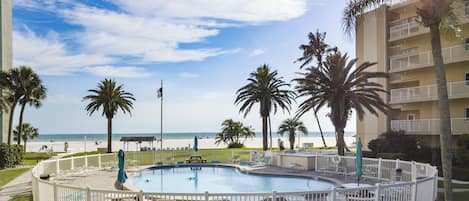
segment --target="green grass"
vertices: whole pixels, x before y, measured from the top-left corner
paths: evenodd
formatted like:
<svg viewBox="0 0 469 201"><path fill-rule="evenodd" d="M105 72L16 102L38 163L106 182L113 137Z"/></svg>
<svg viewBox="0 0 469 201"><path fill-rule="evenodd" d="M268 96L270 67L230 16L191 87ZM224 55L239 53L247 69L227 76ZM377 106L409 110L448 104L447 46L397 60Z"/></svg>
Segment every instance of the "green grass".
<svg viewBox="0 0 469 201"><path fill-rule="evenodd" d="M452 186L453 188L468 189L469 189L469 184L461 184L453 183ZM438 181L438 186L439 188L443 188L443 181Z"/></svg>
<svg viewBox="0 0 469 201"><path fill-rule="evenodd" d="M45 160L57 155L58 153L53 152L55 153L37 152L28 152L23 155L23 159L22 164L25 165L36 165L38 161Z"/></svg>
<svg viewBox="0 0 469 201"><path fill-rule="evenodd" d="M103 154L107 153L104 151L100 152L96 151L91 151L89 152L81 152L65 156L66 157L62 157L64 158L77 157L87 155Z"/></svg>
<svg viewBox="0 0 469 201"><path fill-rule="evenodd" d="M0 187L4 186L6 184L17 177L26 172L31 168L15 168L13 169L8 169L0 170Z"/></svg>
<svg viewBox="0 0 469 201"><path fill-rule="evenodd" d="M16 196L15 196L8 201L33 201L33 199L32 195L18 195Z"/></svg>
<svg viewBox="0 0 469 201"><path fill-rule="evenodd" d="M462 192L458 193L453 193L453 201L467 201L469 197L469 192ZM438 197L437 201L444 201L443 197L443 193L438 193Z"/></svg>

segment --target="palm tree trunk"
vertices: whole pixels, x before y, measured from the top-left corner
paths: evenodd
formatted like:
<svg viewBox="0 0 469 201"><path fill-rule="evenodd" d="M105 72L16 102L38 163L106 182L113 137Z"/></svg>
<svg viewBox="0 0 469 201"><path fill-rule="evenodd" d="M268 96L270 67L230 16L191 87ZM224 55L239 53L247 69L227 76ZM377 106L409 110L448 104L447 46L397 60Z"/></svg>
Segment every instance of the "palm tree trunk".
<svg viewBox="0 0 469 201"><path fill-rule="evenodd" d="M17 143L19 146L21 143L22 129L23 121L23 117L26 104L27 103L22 103L21 105L20 116L19 115L18 131L19 135Z"/></svg>
<svg viewBox="0 0 469 201"><path fill-rule="evenodd" d="M108 134L107 138L108 136L107 142L108 140L107 151L108 153L112 153L112 118L107 118L108 122Z"/></svg>
<svg viewBox="0 0 469 201"><path fill-rule="evenodd" d="M317 122L319 129L320 133L323 143L324 147L327 147L323 133L322 128L321 126L316 112L314 112L315 118Z"/></svg>
<svg viewBox="0 0 469 201"><path fill-rule="evenodd" d="M291 131L289 134L289 140L290 146L290 150L294 150L295 136L295 131Z"/></svg>
<svg viewBox="0 0 469 201"><path fill-rule="evenodd" d="M12 137L13 122L14 112L16 107L17 101L14 101L10 109L9 117L8 134L8 145L11 145Z"/></svg>
<svg viewBox="0 0 469 201"><path fill-rule="evenodd" d="M268 148L267 135L267 118L268 117L264 116L262 118L262 128L263 144L263 149L265 152Z"/></svg>
<svg viewBox="0 0 469 201"><path fill-rule="evenodd" d="M272 136L271 121L270 114L268 117L269 134L270 138L270 145L269 143L270 147L270 150L272 150L273 146Z"/></svg>
<svg viewBox="0 0 469 201"><path fill-rule="evenodd" d="M24 145L23 150L25 154L26 152L26 148L27 140L24 139L23 142L24 140Z"/></svg>
<svg viewBox="0 0 469 201"><path fill-rule="evenodd" d="M446 201L452 201L452 188L451 184L452 172L452 151L451 153L452 139L451 124L448 95L446 77L445 68L441 50L441 43L440 36L439 23L435 23L430 25L430 30L432 51L435 68L435 73L438 95L439 100L440 126L440 136L441 156L442 166L444 181L444 197Z"/></svg>
<svg viewBox="0 0 469 201"><path fill-rule="evenodd" d="M338 155L343 156L345 155L345 152L344 148L345 150L344 135L344 128L338 128L337 133L337 143L338 151Z"/></svg>

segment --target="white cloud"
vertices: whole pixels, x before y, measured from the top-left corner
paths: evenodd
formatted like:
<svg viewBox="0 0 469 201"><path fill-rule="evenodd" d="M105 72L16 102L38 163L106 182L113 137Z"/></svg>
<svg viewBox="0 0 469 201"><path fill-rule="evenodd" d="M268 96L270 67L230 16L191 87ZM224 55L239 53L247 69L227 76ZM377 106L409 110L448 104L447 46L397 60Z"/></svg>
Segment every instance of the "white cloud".
<svg viewBox="0 0 469 201"><path fill-rule="evenodd" d="M263 54L266 52L262 49L258 48L258 49L253 50L251 54L249 55L254 56L258 56Z"/></svg>
<svg viewBox="0 0 469 201"><path fill-rule="evenodd" d="M174 17L183 18L210 18L230 20L251 23L259 23L271 21L283 21L298 17L304 14L307 9L307 0L226 0L221 1L211 0L194 0L190 1L184 0L141 0L137 1L117 0L116 3L123 9L133 14L156 17L166 17L170 18Z"/></svg>
<svg viewBox="0 0 469 201"><path fill-rule="evenodd" d="M96 67L91 67L87 68L87 72L88 72L95 75L105 77L111 77L115 78L119 77L124 78L138 78L151 76L151 73L147 72L144 68L138 67L130 67L132 66L124 67L104 66L98 66Z"/></svg>
<svg viewBox="0 0 469 201"><path fill-rule="evenodd" d="M111 58L102 55L94 54L77 53L77 54L70 53L64 43L57 38L57 33L51 32L47 35L42 37L37 35L28 29L26 27L26 31L22 32L16 31L13 32L13 44L14 66L23 65L27 65L32 67L37 70L39 74L52 75L62 75L80 71L86 67L99 64L105 64L113 61Z"/></svg>
<svg viewBox="0 0 469 201"><path fill-rule="evenodd" d="M184 78L196 78L200 76L197 74L192 73L188 72L182 72L178 74L179 77Z"/></svg>

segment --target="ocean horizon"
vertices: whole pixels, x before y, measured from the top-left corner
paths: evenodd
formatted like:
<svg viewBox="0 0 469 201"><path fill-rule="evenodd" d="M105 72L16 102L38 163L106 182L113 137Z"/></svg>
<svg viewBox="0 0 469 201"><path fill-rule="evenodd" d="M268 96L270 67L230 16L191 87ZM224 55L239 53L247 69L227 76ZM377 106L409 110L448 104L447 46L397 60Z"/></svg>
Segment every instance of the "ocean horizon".
<svg viewBox="0 0 469 201"><path fill-rule="evenodd" d="M40 134L37 138L27 141L30 142L59 142L64 141L68 142L79 141L84 141L85 137L87 141L107 141L107 133L93 133L87 134L69 133L67 134ZM169 132L167 133L163 133L163 139L192 139L197 136L203 139L212 139L216 137L217 132ZM159 133L114 133L113 136L113 141L118 141L121 137L130 136L153 136L157 138L161 138ZM321 137L320 132L309 132L308 135L300 135L300 137ZM331 137L335 136L335 132L323 132L325 137ZM345 137L351 137L356 133L352 132L345 132ZM256 132L255 138L261 138L262 135L261 132ZM275 132L271 132L273 137L282 137Z"/></svg>

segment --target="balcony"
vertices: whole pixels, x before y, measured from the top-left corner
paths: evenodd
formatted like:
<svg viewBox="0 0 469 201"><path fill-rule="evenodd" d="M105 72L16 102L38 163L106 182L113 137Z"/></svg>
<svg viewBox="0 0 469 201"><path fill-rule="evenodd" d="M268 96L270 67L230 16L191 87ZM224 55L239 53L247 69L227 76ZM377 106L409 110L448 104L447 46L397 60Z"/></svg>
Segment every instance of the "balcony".
<svg viewBox="0 0 469 201"><path fill-rule="evenodd" d="M397 72L415 69L426 67L433 66L433 59L431 51L424 52L416 53L406 55L394 56L390 58L390 72ZM445 64L469 60L469 44L463 44L465 45L460 45L444 48L442 49L443 59Z"/></svg>
<svg viewBox="0 0 469 201"><path fill-rule="evenodd" d="M415 120L391 120L391 129L396 131L401 130L405 131L408 134L417 134L434 135L438 135L440 132L440 119L419 119ZM469 133L469 119L461 118L451 118L451 128L453 134L464 134Z"/></svg>
<svg viewBox="0 0 469 201"><path fill-rule="evenodd" d="M412 18L408 18L410 19L405 19L401 21L407 21L405 22L390 26L390 36L389 40L392 41L398 40L417 35L429 32L429 29L423 26Z"/></svg>
<svg viewBox="0 0 469 201"><path fill-rule="evenodd" d="M407 88L391 89L391 96L390 103L392 104L405 103L426 101L430 101L437 100L438 98L437 90L436 85L427 85L423 86L420 86ZM463 98L469 97L469 81L459 81L457 82L448 82L447 88L448 90L448 96L450 99Z"/></svg>

